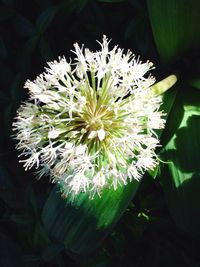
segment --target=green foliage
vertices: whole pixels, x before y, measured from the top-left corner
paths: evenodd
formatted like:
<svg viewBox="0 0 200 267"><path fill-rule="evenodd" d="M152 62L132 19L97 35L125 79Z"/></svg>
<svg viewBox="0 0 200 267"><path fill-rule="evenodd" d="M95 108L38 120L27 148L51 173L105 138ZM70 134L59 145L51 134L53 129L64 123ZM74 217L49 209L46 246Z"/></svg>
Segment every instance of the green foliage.
<svg viewBox="0 0 200 267"><path fill-rule="evenodd" d="M200 213L199 200L199 190L200 186L199 171L199 161L200 131L199 127L200 123L200 96L199 91L191 88L181 88L185 91L179 93L179 103L182 107L183 115L175 133L165 147L162 152L164 158L169 161L162 173L163 173L163 177L162 181L163 185L169 205L171 211L177 224L185 231L191 234L195 237L200 237L199 224L200 226L200 217L197 215ZM178 110L173 109L170 115L171 117L176 116ZM169 117L169 126L171 122Z"/></svg>
<svg viewBox="0 0 200 267"><path fill-rule="evenodd" d="M48 230L49 234L55 238L60 242L63 242L66 248L72 252L81 254L88 253L98 248L104 237L109 233L111 229L117 222L136 192L139 184L137 181L133 181L126 186L120 186L117 190L105 189L102 193L101 199L99 196L95 196L93 200L89 199L88 195L83 193L73 200L74 199L62 199L60 196L60 190L56 186L50 195L44 207L43 214L42 216L44 224Z"/></svg>
<svg viewBox="0 0 200 267"><path fill-rule="evenodd" d="M199 151L199 131L198 127L199 121L199 111L200 103L198 100L200 96L198 91L190 87L198 88L198 79L192 79L198 76L198 68L189 69L187 65L191 66L199 63L199 58L197 50L200 43L200 33L198 25L198 20L200 5L199 1L194 1L190 2L184 1L170 1L148 0L148 8L151 22L156 44L159 52L162 59L169 62L174 62L178 67L177 71L179 72L181 82L176 95L176 100L172 108L164 135L166 145L163 150L162 154L165 160L169 161L161 173L162 177L162 183L170 210L177 224L185 231L195 236L199 236L199 221L198 192L200 184L198 183L199 177L199 169L198 165ZM166 12L160 12L162 6ZM188 54L189 51L196 56Z"/></svg>
<svg viewBox="0 0 200 267"><path fill-rule="evenodd" d="M149 16L151 23L153 32L158 50L162 59L166 61L174 59L179 56L183 56L185 52L189 52L191 49L198 49L200 42L199 14L200 6L200 1L174 0L170 0L166 1L158 0L147 0L148 6Z"/></svg>

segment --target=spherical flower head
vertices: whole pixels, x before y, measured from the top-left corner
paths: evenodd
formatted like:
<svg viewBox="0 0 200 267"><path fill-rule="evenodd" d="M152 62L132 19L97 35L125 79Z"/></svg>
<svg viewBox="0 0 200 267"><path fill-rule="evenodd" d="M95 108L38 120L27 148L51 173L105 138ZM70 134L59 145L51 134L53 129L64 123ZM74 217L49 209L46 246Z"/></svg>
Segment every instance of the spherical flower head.
<svg viewBox="0 0 200 267"><path fill-rule="evenodd" d="M38 76L35 81L27 81L25 86L29 91L30 96L28 101L21 105L14 123L15 138L19 141L16 148L22 151L21 155L25 170L34 167L39 168L38 176L49 175L52 181L59 183L65 195L71 194L75 196L82 192L87 192L91 198L96 194L100 196L103 188L112 188L117 189L118 186L125 185L133 179L139 180L146 170L152 170L158 165L158 159L154 149L160 144L155 130L164 127L163 113L159 109L162 102L160 96L156 96L150 88L156 80L148 72L154 67L150 61L143 63L129 51L125 52L117 46L109 50L109 40L104 36L99 51L93 52L74 43L74 60L69 62L63 57L57 61L49 62L45 72Z"/></svg>

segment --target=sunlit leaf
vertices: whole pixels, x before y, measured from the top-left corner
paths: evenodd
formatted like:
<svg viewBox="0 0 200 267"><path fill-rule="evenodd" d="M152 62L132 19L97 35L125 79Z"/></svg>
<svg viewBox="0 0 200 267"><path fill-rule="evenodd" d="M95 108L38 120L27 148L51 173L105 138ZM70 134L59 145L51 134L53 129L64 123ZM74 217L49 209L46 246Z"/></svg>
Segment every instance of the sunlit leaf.
<svg viewBox="0 0 200 267"><path fill-rule="evenodd" d="M198 191L200 186L199 167L199 160L200 152L199 148L200 142L200 107L200 96L198 91L186 85L187 83L185 80L185 86L179 87L175 101L168 118L165 130L162 135L165 145L162 155L164 160L169 162L161 172L161 179L169 207L175 221L182 229L191 234L198 236L200 222L198 214L200 213ZM150 19L155 40L161 58L165 61L170 61L179 58L185 53L192 52L199 47L200 41L200 29L198 25L200 5L200 1L173 0L169 1L153 0L148 0L148 7ZM199 84L196 82L194 88ZM184 77L179 77L184 81Z"/></svg>
<svg viewBox="0 0 200 267"><path fill-rule="evenodd" d="M109 232L119 219L137 190L139 183L136 181L132 181L126 186L119 187L116 191L113 189L105 189L100 199L98 195L92 200L84 193L77 196L73 202L72 199L63 199L60 195L58 187L55 187L51 193L44 207L42 216L44 224L50 235L52 237L58 241L64 243L65 247L71 251L82 254L83 253L88 253L96 249L104 238Z"/></svg>
<svg viewBox="0 0 200 267"><path fill-rule="evenodd" d="M159 53L161 57L164 61L168 61L181 54L191 49L199 48L200 42L199 12L200 8L200 1L196 0L192 1L182 0L169 0L165 1L159 0L147 0L150 20L155 40Z"/></svg>
<svg viewBox="0 0 200 267"><path fill-rule="evenodd" d="M199 230L200 220L199 192L200 184L200 166L199 161L200 149L199 151L200 143L200 95L198 91L190 89L190 94L186 91L178 96L181 98L180 104L183 108L184 112L181 122L177 130L168 143L162 153L163 158L168 162L162 172L162 182L169 206L171 212L177 224L185 231L197 237L200 237L200 228ZM177 116L177 110L174 108L172 116ZM169 123L168 127L170 127Z"/></svg>

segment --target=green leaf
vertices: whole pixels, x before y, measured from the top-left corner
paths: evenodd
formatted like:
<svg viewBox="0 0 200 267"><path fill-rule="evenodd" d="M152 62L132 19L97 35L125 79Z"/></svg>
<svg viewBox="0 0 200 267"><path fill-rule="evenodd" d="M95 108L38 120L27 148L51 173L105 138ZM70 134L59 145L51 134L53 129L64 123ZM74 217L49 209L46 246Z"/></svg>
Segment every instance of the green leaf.
<svg viewBox="0 0 200 267"><path fill-rule="evenodd" d="M180 55L192 49L198 49L200 44L200 34L199 19L200 1L198 0L189 1L185 0L169 0L165 1L161 0L147 0L149 15L154 37L159 53L161 57L164 61L168 61L174 58L175 56Z"/></svg>
<svg viewBox="0 0 200 267"><path fill-rule="evenodd" d="M175 133L169 141L162 153L164 160L169 161L162 172L162 181L164 190L170 210L178 226L193 236L200 237L200 228L199 230L200 220L199 192L200 184L200 166L199 162L200 154L200 95L199 91L188 87L186 92L182 87L182 91L179 95L179 105L181 105L184 112L179 126ZM177 115L177 109L173 109L172 117ZM168 127L173 127L173 119L169 123Z"/></svg>
<svg viewBox="0 0 200 267"><path fill-rule="evenodd" d="M126 208L132 198L136 192L140 183L134 180L127 185L119 187L116 191L113 189L104 189L104 190L100 199L97 195L93 200L89 199L87 194L83 193L78 195L73 202L71 198L63 199L60 195L60 190L56 186L47 200L43 210L42 216L43 222L50 235L59 242L63 242L66 248L71 251L79 254L88 253L96 249L118 220Z"/></svg>
<svg viewBox="0 0 200 267"><path fill-rule="evenodd" d="M153 170L149 170L148 173L153 179L157 179L156 178L160 172L160 167L158 166L156 166Z"/></svg>
<svg viewBox="0 0 200 267"><path fill-rule="evenodd" d="M179 93L181 90L182 89L177 87L179 86L176 87L172 89L174 90L170 90L165 93L163 97L163 101L162 110L167 114L166 121L165 129L162 131L161 140L163 147L166 145L175 133L179 126L183 117L184 112L183 108L181 104L181 101L179 97Z"/></svg>
<svg viewBox="0 0 200 267"><path fill-rule="evenodd" d="M162 135L162 139L167 144L162 152L162 156L165 161L170 161L170 163L166 164L161 174L161 180L168 204L170 210L174 219L179 227L196 237L200 237L199 197L200 179L199 175L200 171L199 165L200 127L199 129L200 119L200 95L198 91L194 89L181 87L178 91L175 101L168 118L165 130ZM172 0L167 1L155 0L148 0L148 9L153 32L158 51L163 61L170 61L187 53L189 54L199 47L200 43L199 13L200 7L200 1Z"/></svg>

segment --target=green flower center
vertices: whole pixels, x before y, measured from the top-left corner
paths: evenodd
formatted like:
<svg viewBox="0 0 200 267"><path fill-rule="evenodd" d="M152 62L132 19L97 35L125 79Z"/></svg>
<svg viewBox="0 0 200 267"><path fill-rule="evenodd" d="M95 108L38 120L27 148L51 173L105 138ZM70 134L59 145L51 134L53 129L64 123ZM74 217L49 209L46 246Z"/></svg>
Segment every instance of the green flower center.
<svg viewBox="0 0 200 267"><path fill-rule="evenodd" d="M101 128L105 128L103 126L103 123L101 119L97 118L92 118L89 124L89 130L92 131L97 131L101 129Z"/></svg>

